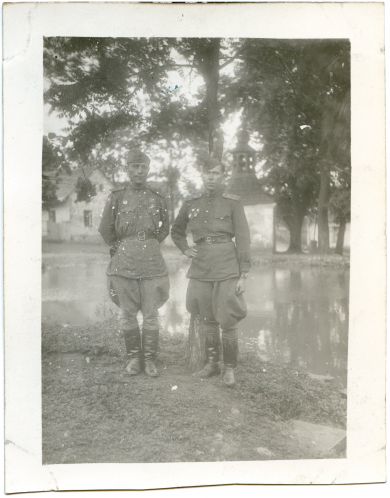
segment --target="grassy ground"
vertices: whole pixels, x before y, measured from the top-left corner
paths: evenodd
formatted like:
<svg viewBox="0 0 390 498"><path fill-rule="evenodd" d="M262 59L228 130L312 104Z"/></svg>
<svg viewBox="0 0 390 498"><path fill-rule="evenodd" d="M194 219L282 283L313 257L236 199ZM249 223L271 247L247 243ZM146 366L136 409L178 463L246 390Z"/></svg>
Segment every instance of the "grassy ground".
<svg viewBox="0 0 390 498"><path fill-rule="evenodd" d="M346 399L336 382L314 380L304 373L259 361L255 351L242 347L237 371L237 385L233 390L223 386L219 377L203 380L191 376L187 370L184 356L185 344L183 336L161 336L158 366L162 376L152 380L144 375L129 378L124 370L124 354L122 340L114 322L106 322L87 327L44 326L42 340L43 432L43 463L200 461L315 458L341 455L307 442L293 431L291 423L293 419L344 428L346 419Z"/></svg>

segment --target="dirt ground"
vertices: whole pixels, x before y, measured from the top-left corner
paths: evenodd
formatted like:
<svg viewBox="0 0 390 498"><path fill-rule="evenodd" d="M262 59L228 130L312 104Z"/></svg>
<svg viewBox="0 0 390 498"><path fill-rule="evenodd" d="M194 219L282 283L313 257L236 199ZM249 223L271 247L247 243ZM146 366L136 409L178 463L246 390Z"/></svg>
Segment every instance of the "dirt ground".
<svg viewBox="0 0 390 498"><path fill-rule="evenodd" d="M302 372L260 361L255 349L241 344L236 387L232 389L224 386L219 377L203 380L193 377L186 368L185 355L185 340L183 335L161 337L158 365L161 375L154 380L145 376L129 377L124 370L125 363L122 339L114 320L87 327L74 327L58 325L43 326L42 353L43 462L47 464L101 462L107 463L287 459L333 457L344 457L345 443L341 438L346 421L346 394L334 379L314 379ZM313 427L313 434L326 434L321 441L313 439L309 433Z"/></svg>

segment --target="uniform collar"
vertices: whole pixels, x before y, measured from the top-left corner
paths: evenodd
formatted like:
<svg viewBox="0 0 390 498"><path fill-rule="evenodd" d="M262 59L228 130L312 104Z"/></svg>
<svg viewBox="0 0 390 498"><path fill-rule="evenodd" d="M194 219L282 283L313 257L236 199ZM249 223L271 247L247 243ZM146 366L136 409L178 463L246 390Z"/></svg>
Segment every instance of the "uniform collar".
<svg viewBox="0 0 390 498"><path fill-rule="evenodd" d="M132 183L130 183L130 188L135 191L143 191L147 189L147 185L145 182L145 184L141 186L137 186Z"/></svg>
<svg viewBox="0 0 390 498"><path fill-rule="evenodd" d="M208 198L216 198L222 196L222 195L224 192L224 188L222 187L217 189L213 192L210 192L210 193L206 191L204 192L203 197Z"/></svg>

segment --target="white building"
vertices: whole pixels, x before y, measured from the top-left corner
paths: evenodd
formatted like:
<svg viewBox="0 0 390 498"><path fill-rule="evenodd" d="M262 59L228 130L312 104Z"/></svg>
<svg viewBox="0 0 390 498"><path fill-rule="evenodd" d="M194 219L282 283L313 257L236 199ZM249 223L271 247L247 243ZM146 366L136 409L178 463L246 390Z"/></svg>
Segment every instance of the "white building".
<svg viewBox="0 0 390 498"><path fill-rule="evenodd" d="M275 242L275 225L274 221L275 211L275 203L273 199L265 193L260 182L256 176L255 169L255 151L248 145L249 134L242 130L239 134L237 146L232 152L233 158L233 166L232 175L228 187L228 191L234 194L239 195L243 203L250 229L252 246L259 248L273 250Z"/></svg>
<svg viewBox="0 0 390 498"><path fill-rule="evenodd" d="M57 191L58 203L49 209L43 210L42 217L42 235L44 240L57 241L80 241L97 242L102 240L98 231L98 227L100 223L100 217L110 191L113 187L113 183L105 177L103 173L98 170L94 170L88 177L91 182L96 188L96 195L92 197L89 202L83 201L77 202L76 184L80 174L62 175L59 180Z"/></svg>

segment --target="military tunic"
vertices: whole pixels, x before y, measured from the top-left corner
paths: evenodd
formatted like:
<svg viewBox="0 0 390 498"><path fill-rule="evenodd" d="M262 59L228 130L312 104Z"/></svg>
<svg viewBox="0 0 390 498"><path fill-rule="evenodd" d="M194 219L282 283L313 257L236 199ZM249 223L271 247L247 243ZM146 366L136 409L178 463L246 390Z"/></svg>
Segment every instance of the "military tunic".
<svg viewBox="0 0 390 498"><path fill-rule="evenodd" d="M113 248L115 252L106 271L108 275L117 275L129 278L153 278L159 276L167 275L167 269L161 254L159 244L169 235L169 219L165 201L162 196L148 187L137 188L132 186L125 188L117 189L112 192L103 212L99 230L105 242Z"/></svg>
<svg viewBox="0 0 390 498"><path fill-rule="evenodd" d="M137 316L138 311L142 311L143 317L143 328L153 330L158 329L158 309L169 297L169 283L167 269L160 250L160 243L169 235L169 219L165 201L162 196L147 186L138 188L132 186L113 190L107 202L102 215L99 231L106 243L111 246L111 258L107 270L108 282L111 299L121 308L121 326L125 331L138 327Z"/></svg>
<svg viewBox="0 0 390 498"><path fill-rule="evenodd" d="M242 203L240 202L239 197L219 191L212 195L205 194L200 197L184 203L172 227L171 234L173 240L179 249L184 253L189 247L186 234L187 230L192 233L193 240L197 245L198 255L193 259L187 277L205 281L215 281L238 277L241 272L247 272L250 267L250 237L248 225ZM226 238L226 242L216 243L208 243L208 236L210 241ZM234 237L235 243L231 242Z"/></svg>

